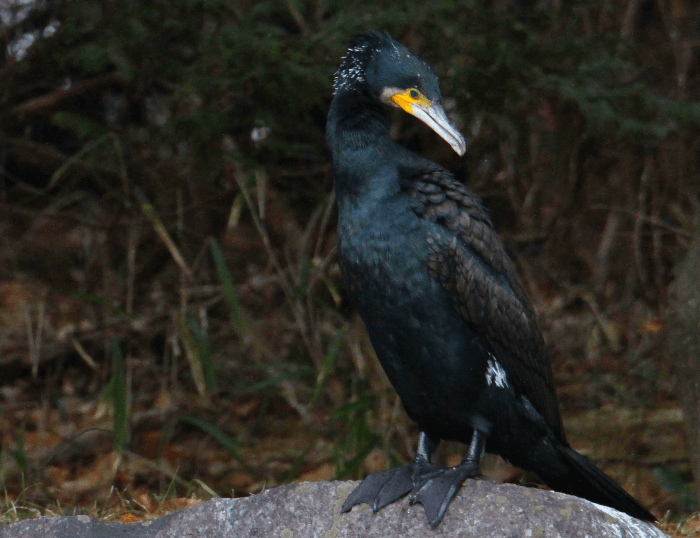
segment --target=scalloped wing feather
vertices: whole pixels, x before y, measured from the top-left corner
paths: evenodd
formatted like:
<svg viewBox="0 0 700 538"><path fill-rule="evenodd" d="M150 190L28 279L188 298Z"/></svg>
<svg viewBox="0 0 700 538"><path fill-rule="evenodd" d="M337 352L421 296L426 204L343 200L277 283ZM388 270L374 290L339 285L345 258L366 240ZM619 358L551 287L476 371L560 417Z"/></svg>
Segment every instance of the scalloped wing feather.
<svg viewBox="0 0 700 538"><path fill-rule="evenodd" d="M439 228L430 232L426 239L431 248L428 264L429 273L452 295L455 309L481 337L486 346L505 368L517 391L526 397L543 417L556 437L565 442L565 438L554 387L552 373L542 334L538 326L535 313L523 289L515 267L494 229L486 211L475 194L458 181L445 169L427 162L421 169L401 169L402 187L414 201L414 210L419 217L438 224Z"/></svg>

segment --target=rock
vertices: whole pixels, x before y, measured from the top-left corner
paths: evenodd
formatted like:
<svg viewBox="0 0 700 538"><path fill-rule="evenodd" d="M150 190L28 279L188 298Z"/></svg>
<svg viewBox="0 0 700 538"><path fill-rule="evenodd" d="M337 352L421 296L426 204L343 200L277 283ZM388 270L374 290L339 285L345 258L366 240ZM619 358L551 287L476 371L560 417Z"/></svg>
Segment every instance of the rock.
<svg viewBox="0 0 700 538"><path fill-rule="evenodd" d="M211 538L250 538L255 537L286 538L365 538L395 536L415 538L440 536L466 538L504 537L659 538L668 537L655 527L616 511L569 495L507 484L501 485L485 481L469 480L451 504L443 522L436 530L431 530L421 505L410 506L406 498L373 514L368 506L362 504L346 514L339 514L340 506L358 482L307 482L278 487L247 498L217 499L155 519L129 524L98 522L87 516L43 517L0 527L0 538L130 538L200 536Z"/></svg>

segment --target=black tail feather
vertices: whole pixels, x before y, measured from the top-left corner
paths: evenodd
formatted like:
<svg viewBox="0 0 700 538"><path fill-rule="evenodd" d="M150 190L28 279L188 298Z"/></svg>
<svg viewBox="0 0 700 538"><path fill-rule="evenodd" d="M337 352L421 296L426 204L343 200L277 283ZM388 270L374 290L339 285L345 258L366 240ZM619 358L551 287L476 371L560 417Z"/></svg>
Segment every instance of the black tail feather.
<svg viewBox="0 0 700 538"><path fill-rule="evenodd" d="M542 479L554 490L584 498L595 503L610 507L644 521L656 521L655 517L634 498L586 458L567 446L561 446L554 449L561 456L561 461L570 472L565 476L548 477L540 475Z"/></svg>

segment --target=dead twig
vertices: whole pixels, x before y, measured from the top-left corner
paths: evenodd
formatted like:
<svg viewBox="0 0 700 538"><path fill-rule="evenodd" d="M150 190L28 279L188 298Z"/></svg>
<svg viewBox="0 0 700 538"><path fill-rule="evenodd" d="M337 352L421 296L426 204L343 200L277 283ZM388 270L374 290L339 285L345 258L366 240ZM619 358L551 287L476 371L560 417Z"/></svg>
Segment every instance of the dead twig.
<svg viewBox="0 0 700 538"><path fill-rule="evenodd" d="M692 238L692 232L688 230L671 225L658 218L642 214L638 211L631 210L623 207L613 206L606 204L592 204L589 209L596 210L607 210L629 215L635 219L659 228L664 229L675 234L688 238Z"/></svg>
<svg viewBox="0 0 700 538"><path fill-rule="evenodd" d="M38 377L38 370L40 358L44 320L45 304L43 300L36 303L37 315L37 321L36 334L33 328L32 312L33 308L30 304L25 307L25 318L27 330L28 344L31 367L32 378L35 379Z"/></svg>
<svg viewBox="0 0 700 538"><path fill-rule="evenodd" d="M125 85L129 83L129 78L119 72L115 72L79 82L67 89L58 89L48 94L30 99L10 110L10 115L19 115L31 113L42 113L57 107L67 100L103 87L115 84Z"/></svg>
<svg viewBox="0 0 700 538"><path fill-rule="evenodd" d="M617 236L617 232L622 220L621 215L613 210L610 210L607 217L606 222L598 249L596 253L596 258L595 265L593 269L593 286L595 293L600 293L608 279L610 266L611 254L615 245Z"/></svg>
<svg viewBox="0 0 700 538"><path fill-rule="evenodd" d="M288 10L292 18L299 29L301 33L305 35L309 33L309 29L307 24L303 16L297 8L295 4L294 0L285 0Z"/></svg>
<svg viewBox="0 0 700 538"><path fill-rule="evenodd" d="M648 203L650 183L653 166L653 159L651 155L646 155L644 161L644 167L640 179L638 202L638 212L634 222L633 236L634 256L639 279L642 285L646 284L649 278L646 270L642 242L642 229L644 222L639 216L645 214Z"/></svg>
<svg viewBox="0 0 700 538"><path fill-rule="evenodd" d="M286 271L284 271L271 244L267 231L261 220L244 179L246 175L242 168L236 164L233 176L243 195L255 226L263 242L264 247L275 270L279 276L280 283L287 298L305 346L317 368L321 368L323 358L321 353L310 336L309 319L300 302L296 301L295 289Z"/></svg>
<svg viewBox="0 0 700 538"><path fill-rule="evenodd" d="M127 269L126 288L125 309L128 314L133 314L133 309L136 269L136 253L139 241L139 220L135 215L129 222L128 228L127 251Z"/></svg>
<svg viewBox="0 0 700 538"><path fill-rule="evenodd" d="M319 229L317 242L313 254L314 259L320 257L320 252L324 242L331 214L335 204L335 190L332 190L329 195L325 210L324 211Z"/></svg>

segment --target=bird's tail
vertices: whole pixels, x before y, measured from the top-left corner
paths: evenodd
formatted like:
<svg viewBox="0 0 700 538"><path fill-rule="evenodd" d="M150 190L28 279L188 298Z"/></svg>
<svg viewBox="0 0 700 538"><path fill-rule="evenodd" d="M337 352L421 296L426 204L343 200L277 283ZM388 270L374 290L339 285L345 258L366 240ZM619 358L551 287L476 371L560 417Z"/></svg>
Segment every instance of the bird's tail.
<svg viewBox="0 0 700 538"><path fill-rule="evenodd" d="M584 498L596 503L610 507L641 520L650 521L656 521L655 517L634 498L586 458L568 446L561 445L555 448L560 457L560 461L566 466L569 472L564 475L550 476L541 476L545 483L554 490Z"/></svg>

